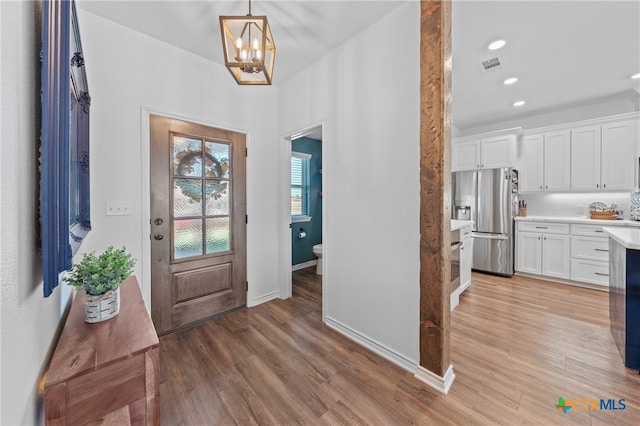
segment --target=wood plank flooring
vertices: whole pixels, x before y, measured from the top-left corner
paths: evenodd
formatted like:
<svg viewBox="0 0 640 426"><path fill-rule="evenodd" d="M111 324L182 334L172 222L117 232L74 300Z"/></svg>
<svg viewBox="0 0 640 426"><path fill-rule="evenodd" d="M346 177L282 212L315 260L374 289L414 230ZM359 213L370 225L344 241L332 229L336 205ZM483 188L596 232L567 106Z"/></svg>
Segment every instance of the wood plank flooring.
<svg viewBox="0 0 640 426"><path fill-rule="evenodd" d="M456 378L448 396L442 395L423 384L410 373L374 354L328 328L321 321L321 282L313 267L294 273L293 297L288 300L275 300L251 309L246 309L161 338L161 420L164 425L288 425L296 424L415 425L543 425L568 424L591 425L640 425L640 378L635 371L625 369L609 330L607 293L520 277L510 279L474 273L471 287L461 297L460 304L452 313L451 356ZM625 399L625 411L580 411L573 409L566 414L554 407L560 395L569 400L580 398Z"/></svg>

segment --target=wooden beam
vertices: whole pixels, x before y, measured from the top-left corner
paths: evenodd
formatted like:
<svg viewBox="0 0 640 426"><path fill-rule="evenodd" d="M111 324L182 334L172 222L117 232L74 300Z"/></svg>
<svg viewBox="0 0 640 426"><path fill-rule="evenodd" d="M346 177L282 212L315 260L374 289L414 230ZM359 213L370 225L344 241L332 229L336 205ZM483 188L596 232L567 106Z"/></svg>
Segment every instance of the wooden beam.
<svg viewBox="0 0 640 426"><path fill-rule="evenodd" d="M450 365L450 239L450 188L451 184L450 161L450 108L451 86L451 2L421 0L420 84L421 102L420 135L420 180L421 184L420 233L420 366L442 378Z"/></svg>

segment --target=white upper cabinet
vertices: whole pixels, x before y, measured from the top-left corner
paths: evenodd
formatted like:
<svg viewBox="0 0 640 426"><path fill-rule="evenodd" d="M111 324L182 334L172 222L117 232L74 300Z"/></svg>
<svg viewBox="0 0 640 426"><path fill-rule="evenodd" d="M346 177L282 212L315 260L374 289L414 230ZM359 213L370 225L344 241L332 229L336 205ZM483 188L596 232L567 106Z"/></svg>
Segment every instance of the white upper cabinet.
<svg viewBox="0 0 640 426"><path fill-rule="evenodd" d="M524 193L529 192L541 192L544 188L544 134L523 135L520 148L520 160L518 165L519 175L519 190Z"/></svg>
<svg viewBox="0 0 640 426"><path fill-rule="evenodd" d="M485 138L481 139L481 157L480 168L484 168L489 169L494 168L511 167L515 167L515 149L516 139L515 135L506 135L501 137Z"/></svg>
<svg viewBox="0 0 640 426"><path fill-rule="evenodd" d="M634 188L635 166L636 159L635 122L631 120L627 121L615 121L599 125L580 128L572 130L571 153L571 189L575 191L611 191L630 190Z"/></svg>
<svg viewBox="0 0 640 426"><path fill-rule="evenodd" d="M474 170L475 169L480 168L480 143L479 139L474 141L471 141L455 143L452 146L452 171Z"/></svg>
<svg viewBox="0 0 640 426"><path fill-rule="evenodd" d="M571 190L576 191L595 191L601 189L601 179L600 168L601 160L601 126L590 126L571 130Z"/></svg>
<svg viewBox="0 0 640 426"><path fill-rule="evenodd" d="M571 168L570 159L570 131L553 132L530 134L523 135L520 146L519 177L520 184L519 189L521 193L561 191L568 191L570 187L570 172Z"/></svg>
<svg viewBox="0 0 640 426"><path fill-rule="evenodd" d="M544 134L544 191L552 191L561 192L570 190L571 167L570 158L571 147L570 140L570 131L564 129L563 131L549 132Z"/></svg>
<svg viewBox="0 0 640 426"><path fill-rule="evenodd" d="M466 170L499 168L504 167L515 167L516 134L509 134L508 135L484 137L479 136L472 139L467 139L454 141L452 145L452 172Z"/></svg>
<svg viewBox="0 0 640 426"><path fill-rule="evenodd" d="M635 167L637 159L636 150L636 121L622 121L602 125L601 177L602 189L611 191L618 190L632 190L635 186Z"/></svg>
<svg viewBox="0 0 640 426"><path fill-rule="evenodd" d="M580 122L582 126L569 123L542 129L535 133L525 133L519 144L518 161L520 192L524 193L541 192L570 192L623 191L634 190L636 179L636 168L640 146L638 138L638 113L632 113L623 115Z"/></svg>

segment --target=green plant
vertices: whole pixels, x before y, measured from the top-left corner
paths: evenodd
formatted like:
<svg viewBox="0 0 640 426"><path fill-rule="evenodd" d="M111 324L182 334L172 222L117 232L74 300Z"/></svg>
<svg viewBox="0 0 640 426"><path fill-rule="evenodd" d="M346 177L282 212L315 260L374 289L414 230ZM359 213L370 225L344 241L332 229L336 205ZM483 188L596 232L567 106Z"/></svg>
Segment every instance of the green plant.
<svg viewBox="0 0 640 426"><path fill-rule="evenodd" d="M105 250L103 254L96 256L93 252L84 254L81 262L73 265L66 278L66 281L75 288L84 290L90 295L101 295L110 290L118 289L122 281L131 275L135 262L130 253L126 252L126 247L115 249L112 245Z"/></svg>

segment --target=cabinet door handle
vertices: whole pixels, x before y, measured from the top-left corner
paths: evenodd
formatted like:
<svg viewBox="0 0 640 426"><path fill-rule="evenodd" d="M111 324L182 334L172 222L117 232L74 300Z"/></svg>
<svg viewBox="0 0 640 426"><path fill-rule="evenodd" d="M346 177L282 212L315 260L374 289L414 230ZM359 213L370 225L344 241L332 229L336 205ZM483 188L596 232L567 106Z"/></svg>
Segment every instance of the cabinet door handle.
<svg viewBox="0 0 640 426"><path fill-rule="evenodd" d="M544 189L548 189L548 185L544 187L546 188Z"/></svg>
<svg viewBox="0 0 640 426"><path fill-rule="evenodd" d="M599 188L599 184L596 184L596 188Z"/></svg>
<svg viewBox="0 0 640 426"><path fill-rule="evenodd" d="M605 231L601 230L596 230L594 232L598 233L602 233Z"/></svg>
<svg viewBox="0 0 640 426"><path fill-rule="evenodd" d="M606 249L602 249L596 248L593 250L601 252L607 252L610 250Z"/></svg>
<svg viewBox="0 0 640 426"><path fill-rule="evenodd" d="M603 188L606 188L606 184L603 184Z"/></svg>
<svg viewBox="0 0 640 426"><path fill-rule="evenodd" d="M534 228L539 229L548 229L548 227L544 226L537 226Z"/></svg>
<svg viewBox="0 0 640 426"><path fill-rule="evenodd" d="M542 239L540 238L542 237L538 236L538 240Z"/></svg>
<svg viewBox="0 0 640 426"><path fill-rule="evenodd" d="M607 274L597 272L594 272L595 275L603 276L607 276L608 278L609 274Z"/></svg>
<svg viewBox="0 0 640 426"><path fill-rule="evenodd" d="M541 187L538 189L542 190L543 188L543 186L539 186Z"/></svg>

